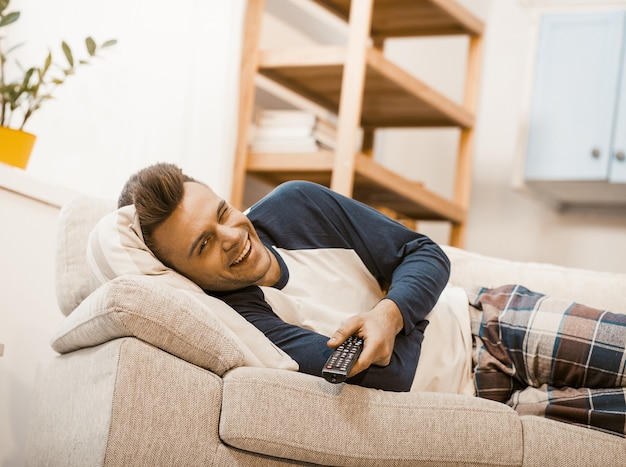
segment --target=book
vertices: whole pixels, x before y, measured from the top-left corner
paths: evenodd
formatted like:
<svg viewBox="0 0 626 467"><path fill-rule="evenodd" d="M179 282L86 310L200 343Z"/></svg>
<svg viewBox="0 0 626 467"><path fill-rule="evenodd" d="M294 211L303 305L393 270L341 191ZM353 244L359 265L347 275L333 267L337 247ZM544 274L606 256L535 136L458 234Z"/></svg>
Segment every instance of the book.
<svg viewBox="0 0 626 467"><path fill-rule="evenodd" d="M250 147L252 152L257 153L307 153L316 152L321 148L313 137L308 138L305 138L289 140L262 140L253 141Z"/></svg>
<svg viewBox="0 0 626 467"><path fill-rule="evenodd" d="M311 112L296 110L263 110L258 113L255 124L251 129L251 151L256 152L316 152L320 149L334 149L336 139L336 128L333 123L318 116Z"/></svg>
<svg viewBox="0 0 626 467"><path fill-rule="evenodd" d="M295 110L262 110L257 114L256 121L256 125L263 128L278 127L306 127L310 128L315 127L322 129L329 132L336 132L336 122L323 118L309 111Z"/></svg>
<svg viewBox="0 0 626 467"><path fill-rule="evenodd" d="M263 109L257 115L256 122L258 126L295 126L308 125L313 126L316 122L318 118L314 113L300 110L277 110Z"/></svg>

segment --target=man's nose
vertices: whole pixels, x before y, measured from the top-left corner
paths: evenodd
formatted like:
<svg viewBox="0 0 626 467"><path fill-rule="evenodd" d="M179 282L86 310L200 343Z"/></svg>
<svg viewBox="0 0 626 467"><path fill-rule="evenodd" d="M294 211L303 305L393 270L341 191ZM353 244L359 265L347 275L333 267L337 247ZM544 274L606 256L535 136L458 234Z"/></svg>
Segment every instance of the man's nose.
<svg viewBox="0 0 626 467"><path fill-rule="evenodd" d="M218 235L221 240L222 246L225 251L229 250L238 244L242 240L242 235L240 229L226 225L220 225L218 228Z"/></svg>

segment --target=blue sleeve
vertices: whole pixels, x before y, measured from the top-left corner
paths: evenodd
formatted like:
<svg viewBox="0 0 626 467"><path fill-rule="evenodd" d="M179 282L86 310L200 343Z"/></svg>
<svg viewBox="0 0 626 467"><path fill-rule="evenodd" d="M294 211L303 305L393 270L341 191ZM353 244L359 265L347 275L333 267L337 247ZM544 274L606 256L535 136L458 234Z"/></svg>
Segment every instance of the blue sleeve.
<svg viewBox="0 0 626 467"><path fill-rule="evenodd" d="M394 301L398 306L404 318L404 333L409 334L419 325L434 306L449 278L450 266L449 260L439 246L426 236L410 230L377 211L359 202L336 193L322 186L307 182L298 181L284 183L251 209L249 215L258 232L267 243L289 249L326 248L346 248L354 250L387 293L386 297Z"/></svg>
<svg viewBox="0 0 626 467"><path fill-rule="evenodd" d="M277 316L265 300L262 290L258 287L252 286L238 291L213 294L227 303L264 334L269 339L298 363L300 372L322 377L322 368L333 350L326 345L328 337L286 322ZM348 380L349 383L367 387L399 392L410 391L420 353L423 334L415 332L409 336L399 335L396 340L390 364L384 367L372 366L363 372Z"/></svg>

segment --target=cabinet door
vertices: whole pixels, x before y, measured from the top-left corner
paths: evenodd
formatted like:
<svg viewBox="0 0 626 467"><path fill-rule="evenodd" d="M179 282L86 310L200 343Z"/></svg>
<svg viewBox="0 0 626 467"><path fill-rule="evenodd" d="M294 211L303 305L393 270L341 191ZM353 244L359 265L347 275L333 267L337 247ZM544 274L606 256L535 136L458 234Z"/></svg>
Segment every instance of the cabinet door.
<svg viewBox="0 0 626 467"><path fill-rule="evenodd" d="M622 65L620 77L619 91L614 130L614 139L611 151L610 157L609 180L614 183L626 183L626 45L622 57ZM624 40L626 44L626 36Z"/></svg>
<svg viewBox="0 0 626 467"><path fill-rule="evenodd" d="M621 62L624 22L624 11L558 15L547 15L542 20L538 45L534 87L529 123L529 131L526 164L526 180L607 180L611 156L610 152Z"/></svg>

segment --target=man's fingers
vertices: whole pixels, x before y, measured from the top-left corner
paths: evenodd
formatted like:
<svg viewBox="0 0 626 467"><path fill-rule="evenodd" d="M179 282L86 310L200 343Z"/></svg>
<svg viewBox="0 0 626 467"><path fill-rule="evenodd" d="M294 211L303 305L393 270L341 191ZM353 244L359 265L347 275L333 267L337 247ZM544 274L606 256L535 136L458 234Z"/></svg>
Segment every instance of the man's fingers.
<svg viewBox="0 0 626 467"><path fill-rule="evenodd" d="M334 333L332 337L328 340L327 345L332 348L336 348L337 347L347 339L350 336L345 334L341 331L339 330Z"/></svg>
<svg viewBox="0 0 626 467"><path fill-rule="evenodd" d="M372 365L372 361L371 356L369 356L364 345L364 349L357 360L348 377L352 377L368 368Z"/></svg>
<svg viewBox="0 0 626 467"><path fill-rule="evenodd" d="M352 318L341 324L341 325L335 332L331 337L327 343L328 346L332 348L336 348L351 336L359 330L360 326L357 319Z"/></svg>

